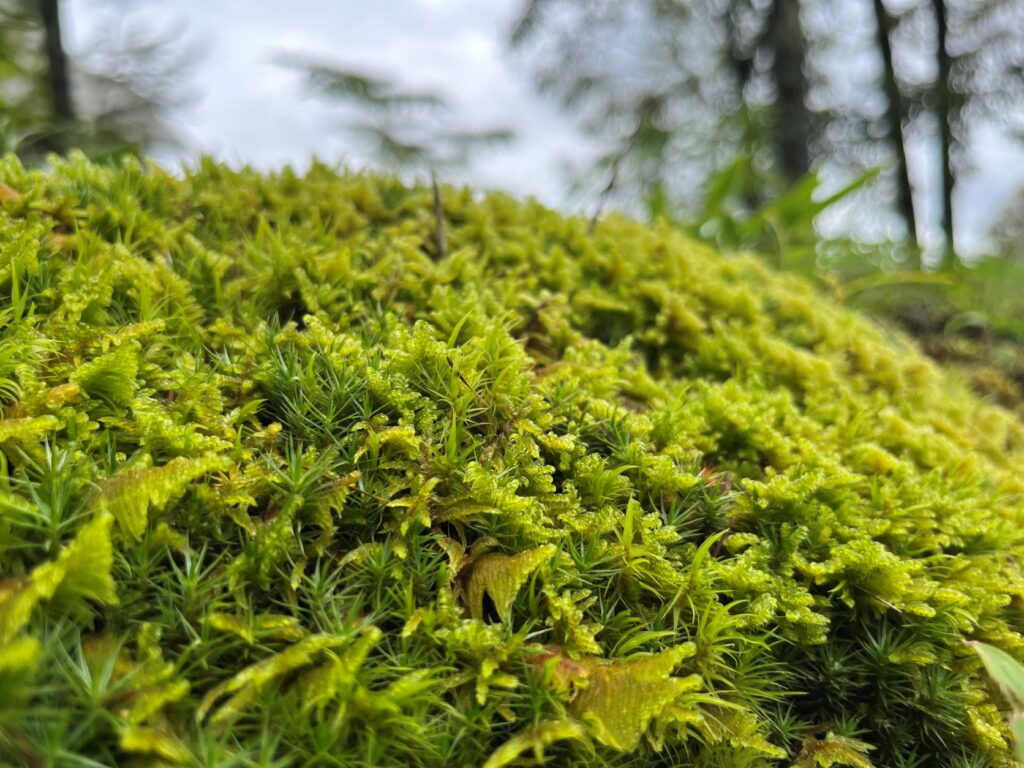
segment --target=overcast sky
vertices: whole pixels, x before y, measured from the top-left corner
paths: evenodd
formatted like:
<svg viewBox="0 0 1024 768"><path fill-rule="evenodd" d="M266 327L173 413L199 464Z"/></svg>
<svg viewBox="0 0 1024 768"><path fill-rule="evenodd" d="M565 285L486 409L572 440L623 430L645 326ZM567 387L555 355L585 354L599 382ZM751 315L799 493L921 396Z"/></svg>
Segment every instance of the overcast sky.
<svg viewBox="0 0 1024 768"><path fill-rule="evenodd" d="M415 88L428 88L447 95L462 123L469 127L509 126L519 137L513 145L488 151L466 171L464 180L484 188L500 188L521 196L532 195L555 207L571 208L564 163L587 156L592 150L557 107L534 93L524 64L509 56L504 41L510 21L521 0L171 0L159 3L123 2L157 26L183 21L183 37L199 51L192 74L195 98L175 116L182 146L157 153L160 161L172 165L206 151L233 164L249 163L262 168L307 164L311 156L358 166L369 162L343 128L339 110L308 93L301 75L274 62L279 53L310 55L377 72ZM976 248L989 225L1013 192L1024 183L1024 149L991 131L975 144L973 173L959 185L959 222L966 249ZM68 0L65 7L70 51L81 50L111 7L110 0Z"/></svg>

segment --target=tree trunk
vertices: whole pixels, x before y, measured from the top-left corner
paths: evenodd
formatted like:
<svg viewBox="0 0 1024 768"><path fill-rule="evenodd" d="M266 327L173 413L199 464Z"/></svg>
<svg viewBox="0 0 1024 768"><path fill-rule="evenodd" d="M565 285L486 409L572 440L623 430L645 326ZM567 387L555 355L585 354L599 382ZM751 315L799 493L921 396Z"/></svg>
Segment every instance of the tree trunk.
<svg viewBox="0 0 1024 768"><path fill-rule="evenodd" d="M741 127L740 154L754 157L760 137L760 132L752 119L748 98L747 90L754 72L754 60L757 49L763 44L763 40L749 41L744 42L741 38L739 20L740 6L745 0L731 0L722 18L725 29L729 69L736 107L737 124ZM772 198L763 179L752 176L744 185L740 196L747 211L753 212L768 202Z"/></svg>
<svg viewBox="0 0 1024 768"><path fill-rule="evenodd" d="M56 123L63 124L71 122L74 118L74 114L71 96L67 58L63 45L60 23L59 0L40 0L40 8L44 31L44 51L47 62L47 79L50 91L52 115Z"/></svg>
<svg viewBox="0 0 1024 768"><path fill-rule="evenodd" d="M754 65L753 51L744 50L740 37L739 25L737 17L739 12L739 0L731 0L723 16L728 48L729 64L737 91L737 101L742 104L744 100L744 91L750 81Z"/></svg>
<svg viewBox="0 0 1024 768"><path fill-rule="evenodd" d="M766 41L772 55L771 76L776 89L776 134L775 139L779 164L784 176L788 182L793 183L810 171L810 144L812 133L811 113L807 105L809 86L805 65L807 43L800 19L800 0L775 0L769 13Z"/></svg>
<svg viewBox="0 0 1024 768"><path fill-rule="evenodd" d="M942 263L946 263L956 255L953 198L955 183L952 154L954 140L953 133L953 125L955 117L951 79L952 61L948 46L948 29L947 8L945 0L932 0L937 29L936 52L938 67L938 81L936 85L937 105L937 116L939 123L943 181L942 188L942 217L941 224L945 237Z"/></svg>
<svg viewBox="0 0 1024 768"><path fill-rule="evenodd" d="M883 77L883 86L887 99L887 115L889 139L897 153L897 207L906 224L910 241L916 247L918 243L918 237L913 192L909 174L907 155L906 128L907 110L896 76L890 34L896 22L885 7L883 0L873 0L877 29L877 45L882 55L884 68Z"/></svg>

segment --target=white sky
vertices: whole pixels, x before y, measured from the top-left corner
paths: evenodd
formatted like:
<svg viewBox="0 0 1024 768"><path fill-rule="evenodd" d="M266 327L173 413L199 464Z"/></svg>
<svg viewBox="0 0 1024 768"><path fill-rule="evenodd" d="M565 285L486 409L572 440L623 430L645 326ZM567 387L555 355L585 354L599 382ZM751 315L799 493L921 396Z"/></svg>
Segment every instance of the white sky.
<svg viewBox="0 0 1024 768"><path fill-rule="evenodd" d="M481 128L506 125L517 132L515 144L487 151L458 179L486 189L501 188L519 196L532 195L555 207L572 208L563 164L588 155L588 144L556 106L533 92L525 64L508 56L504 41L508 26L521 0L169 0L157 3L123 3L123 7L150 15L155 25L184 20L186 38L202 52L191 71L197 98L176 116L182 147L158 153L157 158L170 165L205 152L232 163L268 168L289 164L304 167L312 156L359 166L368 162L341 125L338 109L309 94L299 73L274 64L274 57L284 52L320 57L387 75L411 88L424 87L447 95L462 123ZM1024 149L991 131L980 137L974 152L974 171L959 184L958 221L965 251L979 247L989 225L1015 190L1024 184ZM67 0L65 9L70 51L81 50L110 0Z"/></svg>

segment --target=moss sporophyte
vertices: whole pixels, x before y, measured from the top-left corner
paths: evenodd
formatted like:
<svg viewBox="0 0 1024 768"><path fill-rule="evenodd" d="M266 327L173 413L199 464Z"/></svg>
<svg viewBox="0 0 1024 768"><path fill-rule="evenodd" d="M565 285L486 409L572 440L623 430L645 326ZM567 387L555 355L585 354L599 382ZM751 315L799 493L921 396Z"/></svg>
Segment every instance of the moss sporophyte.
<svg viewBox="0 0 1024 768"><path fill-rule="evenodd" d="M1007 702L967 640L1023 657L1024 426L921 357L913 346L751 258L723 257L673 231L609 215L596 225L498 195L441 188L445 251L440 253L433 190L314 166L305 174L235 171L206 160L179 177L135 162L103 167L75 157L29 172L8 158L0 168L0 576L0 764L7 766L498 766L546 763L561 766L992 766L1012 764Z"/></svg>

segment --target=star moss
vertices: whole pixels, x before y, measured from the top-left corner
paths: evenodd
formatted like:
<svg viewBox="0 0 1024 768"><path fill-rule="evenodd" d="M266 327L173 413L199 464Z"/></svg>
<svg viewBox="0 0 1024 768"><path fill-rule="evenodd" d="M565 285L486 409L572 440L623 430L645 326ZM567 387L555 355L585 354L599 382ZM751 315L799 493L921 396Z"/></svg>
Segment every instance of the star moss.
<svg viewBox="0 0 1024 768"><path fill-rule="evenodd" d="M0 169L0 764L11 766L506 766L544 761L565 766L978 766L1010 763L1001 699L965 640L980 640L1024 656L1021 558L1024 533L1024 426L924 359L912 345L751 258L724 258L670 230L609 216L594 229L529 202L444 188L441 239L431 189L314 166L305 176L230 170L206 160L180 178L136 163L104 168L76 158L30 173L8 158Z"/></svg>

